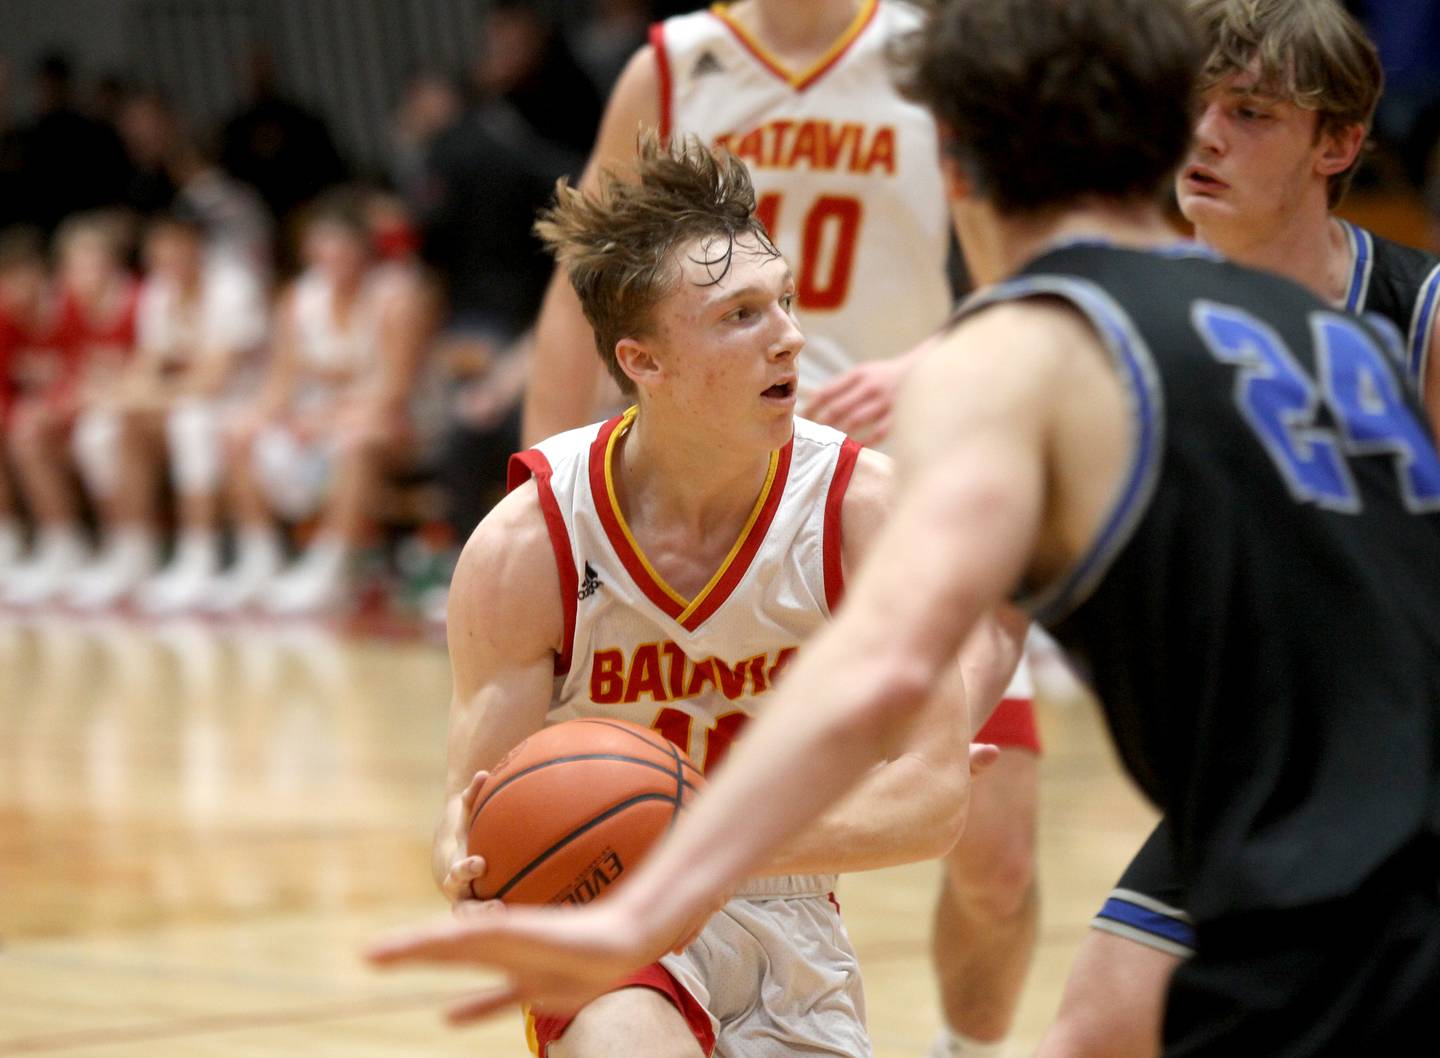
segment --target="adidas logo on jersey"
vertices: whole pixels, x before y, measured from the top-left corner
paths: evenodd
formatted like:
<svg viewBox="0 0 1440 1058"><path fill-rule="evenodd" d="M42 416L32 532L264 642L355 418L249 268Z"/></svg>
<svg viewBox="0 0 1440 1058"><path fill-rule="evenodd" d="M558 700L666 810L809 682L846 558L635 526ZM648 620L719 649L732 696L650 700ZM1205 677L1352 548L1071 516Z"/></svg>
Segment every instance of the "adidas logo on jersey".
<svg viewBox="0 0 1440 1058"><path fill-rule="evenodd" d="M723 66L711 51L707 50L701 54L691 71L692 78L697 78L703 75L724 72Z"/></svg>
<svg viewBox="0 0 1440 1058"><path fill-rule="evenodd" d="M582 601L593 595L601 586L601 581L587 560L584 566L584 576L576 598Z"/></svg>

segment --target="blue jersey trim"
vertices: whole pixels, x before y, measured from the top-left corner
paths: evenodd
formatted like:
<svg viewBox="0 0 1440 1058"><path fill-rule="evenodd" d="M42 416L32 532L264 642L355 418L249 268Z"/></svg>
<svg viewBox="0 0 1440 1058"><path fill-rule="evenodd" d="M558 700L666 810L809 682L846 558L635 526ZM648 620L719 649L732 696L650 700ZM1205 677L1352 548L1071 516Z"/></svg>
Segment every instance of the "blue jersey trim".
<svg viewBox="0 0 1440 1058"><path fill-rule="evenodd" d="M1196 939L1194 927L1186 921L1122 899L1111 897L1104 904L1096 917L1120 923L1140 931L1160 937L1173 943L1194 950Z"/></svg>
<svg viewBox="0 0 1440 1058"><path fill-rule="evenodd" d="M964 307L965 315L993 303L1037 296L1058 296L1070 302L1088 318L1108 349L1130 399L1134 440L1131 462L1108 515L1087 551L1058 580L1018 602L1042 623L1058 621L1087 598L1131 536L1149 504L1158 478L1163 447L1163 398L1157 370L1152 357L1126 312L1098 284L1073 277L1043 274L1023 277L996 286Z"/></svg>
<svg viewBox="0 0 1440 1058"><path fill-rule="evenodd" d="M1195 240L1187 239L1178 239L1174 242L1146 248L1144 252L1171 259L1197 258L1223 262L1224 257L1215 249ZM1076 248L1102 248L1111 249L1124 248L1112 240L1098 236L1078 236L1047 244L1040 253L1045 254Z"/></svg>
<svg viewBox="0 0 1440 1058"><path fill-rule="evenodd" d="M1434 328L1437 307L1440 303L1440 265L1436 265L1421 285L1410 330L1406 370L1419 389L1423 394L1432 332Z"/></svg>
<svg viewBox="0 0 1440 1058"><path fill-rule="evenodd" d="M1339 219L1353 252L1353 261L1350 280L1344 304L1345 311L1357 315L1363 311L1373 263L1373 244L1369 232L1345 220Z"/></svg>

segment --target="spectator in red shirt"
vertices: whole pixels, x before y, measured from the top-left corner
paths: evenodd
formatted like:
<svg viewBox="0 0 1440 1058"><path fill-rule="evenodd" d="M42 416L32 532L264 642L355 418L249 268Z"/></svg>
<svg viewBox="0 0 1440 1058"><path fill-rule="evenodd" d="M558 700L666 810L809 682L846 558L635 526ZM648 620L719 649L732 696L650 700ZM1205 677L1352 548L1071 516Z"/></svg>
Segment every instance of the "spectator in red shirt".
<svg viewBox="0 0 1440 1058"><path fill-rule="evenodd" d="M22 494L39 530L31 556L6 579L3 599L13 606L35 605L69 591L73 601L85 602L84 585L105 570L124 564L152 570L155 550L154 534L108 534L101 559L83 569L88 553L81 518L80 499L72 481L78 468L106 526L122 522L116 515L127 499L116 492L113 471L116 437L106 435L104 410L114 398L120 374L134 344L136 283L122 265L126 231L124 223L111 214L91 213L70 218L56 234L59 287L51 354L32 356L30 365L22 369L22 391L10 419L9 444Z"/></svg>
<svg viewBox="0 0 1440 1058"><path fill-rule="evenodd" d="M58 357L52 341L56 318L54 299L50 296L48 272L42 235L36 229L17 227L0 233L0 438L8 431L13 409L24 391L27 373L33 373L39 360ZM10 460L0 448L0 579L4 578L20 558L24 540Z"/></svg>

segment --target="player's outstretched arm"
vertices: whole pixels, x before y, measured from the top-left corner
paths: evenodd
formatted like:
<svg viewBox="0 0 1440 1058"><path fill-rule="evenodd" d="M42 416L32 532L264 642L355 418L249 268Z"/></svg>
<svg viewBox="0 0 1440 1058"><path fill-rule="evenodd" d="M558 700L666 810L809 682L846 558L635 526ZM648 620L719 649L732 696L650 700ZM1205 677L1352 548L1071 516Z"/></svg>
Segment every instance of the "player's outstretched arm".
<svg viewBox="0 0 1440 1058"><path fill-rule="evenodd" d="M960 663L950 667L920 713L906 745L893 758L877 766L835 806L783 847L764 867L765 874L852 872L935 858L946 853L960 836L967 813L970 770L968 747L970 732L980 725L969 719L970 704L964 672L971 674L981 695L1001 694L1019 659L1018 646L1008 658L988 618L962 651ZM893 507L895 483L891 459L868 449L861 453L842 508L844 568L853 575L869 552ZM988 716L989 702L983 698L977 702Z"/></svg>
<svg viewBox="0 0 1440 1058"><path fill-rule="evenodd" d="M594 336L563 268L555 268L537 322L530 375L523 406L522 446L530 446L545 438L588 423L597 403L603 372L594 345ZM619 78L607 106L591 157L579 185L588 192L597 188L600 171L624 172L633 161L639 130L657 126L660 119L659 97L660 87L653 49L647 45L634 54Z"/></svg>
<svg viewBox="0 0 1440 1058"><path fill-rule="evenodd" d="M876 763L901 749L930 691L976 623L1012 590L1025 571L1042 521L1054 396L1052 370L1057 359L1076 354L1068 342L1047 342L1048 332L1032 333L1015 313L992 309L959 329L916 369L902 408L901 452L917 454L894 516L853 586L838 619L802 651L772 702L674 833L614 896L578 911L521 909L396 937L372 951L378 963L420 960L490 965L506 970L511 983L466 1005L467 1017L519 999L570 1010L604 992L625 971L654 959L682 937L693 919L836 801Z"/></svg>
<svg viewBox="0 0 1440 1058"><path fill-rule="evenodd" d="M554 657L564 634L559 578L533 481L504 498L478 526L461 555L451 586L447 623L453 685L447 745L447 766L444 807L435 833L432 868L436 880L452 903L465 898L478 866L463 854L470 809L466 795L476 772L490 767L508 750L543 726L552 691Z"/></svg>

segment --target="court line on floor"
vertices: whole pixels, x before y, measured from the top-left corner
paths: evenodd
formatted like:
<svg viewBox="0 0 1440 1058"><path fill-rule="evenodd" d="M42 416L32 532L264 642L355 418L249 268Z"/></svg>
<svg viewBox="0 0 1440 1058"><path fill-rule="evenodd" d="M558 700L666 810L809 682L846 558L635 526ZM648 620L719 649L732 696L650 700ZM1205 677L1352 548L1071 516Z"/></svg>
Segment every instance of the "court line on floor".
<svg viewBox="0 0 1440 1058"><path fill-rule="evenodd" d="M147 1025L119 1026L0 1039L0 1055L32 1054L130 1043L166 1040L206 1034L294 1026L354 1017L421 1009L438 1009L468 994L449 990L442 992L425 992L394 996L376 996L350 1002L289 1011L251 1012L221 1015L206 1015L172 1019Z"/></svg>

